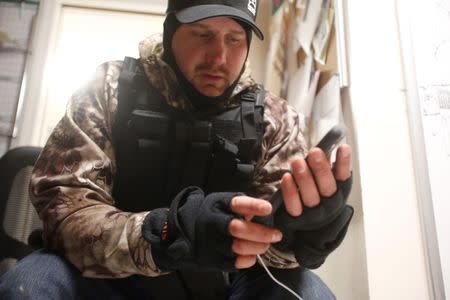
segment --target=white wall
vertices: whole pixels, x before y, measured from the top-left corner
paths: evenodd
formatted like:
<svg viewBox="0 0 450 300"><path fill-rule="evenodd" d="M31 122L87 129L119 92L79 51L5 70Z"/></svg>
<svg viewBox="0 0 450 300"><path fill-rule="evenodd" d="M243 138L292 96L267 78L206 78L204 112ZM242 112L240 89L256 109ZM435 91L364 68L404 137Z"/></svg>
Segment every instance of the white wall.
<svg viewBox="0 0 450 300"><path fill-rule="evenodd" d="M429 299L430 293L427 282L427 276L414 174L413 170L412 149L409 127L396 14L395 1L387 0L376 1L347 0L348 11L350 51L349 55L350 77L351 84L349 90L355 130L355 149L358 153L359 159L362 204L363 208L369 294L370 299Z"/></svg>
<svg viewBox="0 0 450 300"><path fill-rule="evenodd" d="M63 6L58 25L58 31L51 57L48 61L48 70L44 76L50 77L45 99L46 103L43 122L40 128L40 145L45 144L53 129L65 112L68 101L73 93L92 77L97 66L107 61L123 60L125 56L139 57L138 45L144 38L153 34L163 32L164 11L157 14L141 13L111 10L105 9Z"/></svg>
<svg viewBox="0 0 450 300"><path fill-rule="evenodd" d="M416 145L413 152L416 166L416 176L425 236L425 241L427 245L427 256L435 299L443 299L450 294L450 219L448 215L450 208L450 194L448 190L448 175L450 171L450 33L450 0L433 1L425 0L397 0L404 58L405 74L413 141Z"/></svg>

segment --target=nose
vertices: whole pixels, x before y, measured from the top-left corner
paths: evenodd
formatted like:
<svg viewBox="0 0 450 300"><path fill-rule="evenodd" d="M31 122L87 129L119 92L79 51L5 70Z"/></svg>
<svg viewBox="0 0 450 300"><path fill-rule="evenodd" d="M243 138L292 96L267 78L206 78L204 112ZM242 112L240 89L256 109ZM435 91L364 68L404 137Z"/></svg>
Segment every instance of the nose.
<svg viewBox="0 0 450 300"><path fill-rule="evenodd" d="M210 41L210 44L208 48L208 51L206 51L206 62L212 66L217 66L225 64L226 60L226 51L227 53L225 41L223 38L215 38Z"/></svg>

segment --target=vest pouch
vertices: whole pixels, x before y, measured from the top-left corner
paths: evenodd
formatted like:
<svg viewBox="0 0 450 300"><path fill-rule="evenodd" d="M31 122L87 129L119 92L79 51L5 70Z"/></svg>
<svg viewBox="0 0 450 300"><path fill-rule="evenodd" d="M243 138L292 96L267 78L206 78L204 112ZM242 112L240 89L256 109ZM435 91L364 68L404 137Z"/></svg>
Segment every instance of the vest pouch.
<svg viewBox="0 0 450 300"><path fill-rule="evenodd" d="M140 110L133 110L128 121L128 133L136 141L128 145L124 145L127 149L128 156L127 163L122 165L122 176L119 182L119 191L124 190L121 194L121 206L128 211L142 211L162 207L168 207L170 203L167 196L167 177L170 143L171 120L167 115L159 112Z"/></svg>
<svg viewBox="0 0 450 300"><path fill-rule="evenodd" d="M211 155L211 141L212 123L205 121L196 121L192 122L186 121L178 121L176 124L176 145L171 158L172 166L169 178L170 190L174 196L187 186L195 186L204 187Z"/></svg>
<svg viewBox="0 0 450 300"><path fill-rule="evenodd" d="M144 138L154 140L164 139L168 136L170 128L171 120L166 114L158 112L143 110L133 110L128 126L135 131L137 138Z"/></svg>
<svg viewBox="0 0 450 300"><path fill-rule="evenodd" d="M252 181L254 176L254 172L255 168L253 164L238 164L237 166L236 173L236 177L237 184L242 183L247 183Z"/></svg>
<svg viewBox="0 0 450 300"><path fill-rule="evenodd" d="M260 145L258 144L258 140L254 138L242 138L239 142L238 146L239 150L239 151L238 155L240 159L246 162L251 162L255 160L259 155L260 151Z"/></svg>
<svg viewBox="0 0 450 300"><path fill-rule="evenodd" d="M148 174L146 177L156 173L156 177L161 178L161 174L162 170L167 169L166 165L168 160L169 140L171 124L172 123L169 117L165 114L158 112L142 110L134 110L131 115L129 126L132 132L134 132L137 138L138 146L137 156L135 160L144 174ZM161 180L165 181L166 177Z"/></svg>
<svg viewBox="0 0 450 300"><path fill-rule="evenodd" d="M207 193L218 192L227 192L231 191L233 192L240 191L238 188L233 186L234 181L233 177L236 172L238 161L237 157L238 147L230 141L220 136L217 136L213 144L213 150L212 159L207 180L207 187L206 189Z"/></svg>

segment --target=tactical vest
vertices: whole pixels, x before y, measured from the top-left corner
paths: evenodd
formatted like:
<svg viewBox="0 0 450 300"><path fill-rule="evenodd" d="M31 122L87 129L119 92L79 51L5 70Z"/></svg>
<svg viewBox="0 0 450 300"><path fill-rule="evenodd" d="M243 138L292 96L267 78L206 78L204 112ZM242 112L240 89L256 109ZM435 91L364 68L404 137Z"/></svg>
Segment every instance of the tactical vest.
<svg viewBox="0 0 450 300"><path fill-rule="evenodd" d="M118 94L118 109L112 132L113 143L115 148L117 168L114 183L113 195L119 208L130 212L146 211L161 207L168 207L174 196L186 186L200 186L206 193L230 191L246 192L253 179L255 164L260 155L262 138L264 133L263 119L264 111L264 89L260 85L256 89L243 91L239 95L241 104L235 107L218 109L200 113L190 113L176 109L168 105L162 94L151 85L139 60L126 57L119 79Z"/></svg>

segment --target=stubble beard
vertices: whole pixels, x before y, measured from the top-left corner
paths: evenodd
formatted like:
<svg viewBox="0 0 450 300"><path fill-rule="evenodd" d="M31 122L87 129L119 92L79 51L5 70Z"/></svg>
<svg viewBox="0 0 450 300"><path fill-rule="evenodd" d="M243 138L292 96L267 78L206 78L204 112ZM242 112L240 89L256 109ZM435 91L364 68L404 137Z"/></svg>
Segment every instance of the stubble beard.
<svg viewBox="0 0 450 300"><path fill-rule="evenodd" d="M194 76L190 81L195 87L198 91L207 96L211 97L215 97L219 96L225 92L225 91L231 84L229 77L230 77L228 69L224 66L211 67L210 65L206 64L202 64L197 66L194 70ZM203 79L201 78L204 73L220 74L222 78L216 83L205 83Z"/></svg>

